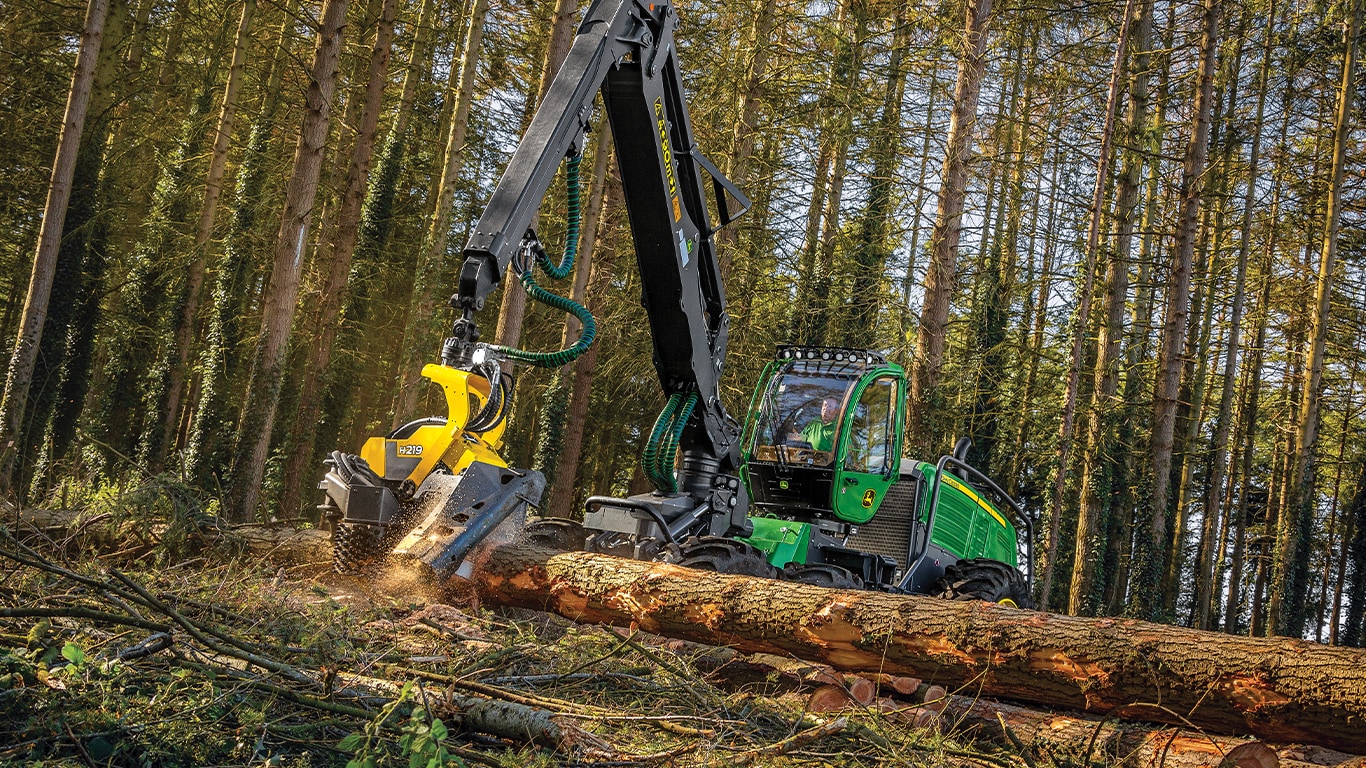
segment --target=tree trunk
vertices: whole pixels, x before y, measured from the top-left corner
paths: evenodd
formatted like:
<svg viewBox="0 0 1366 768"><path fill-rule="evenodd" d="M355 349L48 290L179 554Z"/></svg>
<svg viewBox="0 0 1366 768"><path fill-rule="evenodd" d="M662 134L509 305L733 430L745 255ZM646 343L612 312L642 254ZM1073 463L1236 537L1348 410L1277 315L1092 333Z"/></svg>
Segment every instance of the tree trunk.
<svg viewBox="0 0 1366 768"><path fill-rule="evenodd" d="M995 742L1004 747L1018 749L1013 737L1021 742L1038 758L1057 765L1079 764L1089 765L1094 758L1106 764L1145 766L1156 765L1165 768L1275 768L1278 764L1276 753L1260 741L1213 736L1186 730L1125 726L1098 719L1048 713L981 699L952 695L947 697L945 715L966 733Z"/></svg>
<svg viewBox="0 0 1366 768"><path fill-rule="evenodd" d="M433 328L440 325L443 318L434 317L436 284L442 272L440 267L445 255L456 188L462 167L469 111L474 97L474 84L488 6L487 0L475 0L466 31L459 83L454 96L454 105L445 150L445 162L438 185L435 207L428 222L415 274L413 295L402 357L405 367L402 373L402 385L392 423L396 427L414 413L419 393L421 361L435 351L428 348ZM505 285L505 290L513 290L512 285Z"/></svg>
<svg viewBox="0 0 1366 768"><path fill-rule="evenodd" d="M249 327L250 303L254 298L251 286L262 192L268 171L284 67L290 55L297 3L291 0L285 6L285 19L279 29L268 69L259 95L260 105L236 173L232 215L213 288L205 348L198 363L202 377L198 402L190 428L184 465L186 474L202 486L223 486L226 472L230 464L243 376L244 328Z"/></svg>
<svg viewBox="0 0 1366 768"><path fill-rule="evenodd" d="M1262 62L1259 71L1257 105L1252 128L1252 138L1243 205L1243 219L1240 230L1233 302L1224 365L1223 382L1213 448L1212 468L1208 482L1211 493L1206 515L1216 521L1224 512L1220 506L1224 478L1228 462L1228 442L1233 419L1232 414L1233 397L1238 379L1238 368L1241 341L1240 336L1245 301L1246 279L1260 158L1261 134L1264 121L1266 94L1272 57L1276 8L1273 4L1268 13ZM1205 569L1197 584L1195 628L1210 630L1219 614L1215 608L1215 556L1206 549L1200 556Z"/></svg>
<svg viewBox="0 0 1366 768"><path fill-rule="evenodd" d="M508 545L492 550L475 570L475 587L486 602L553 611L580 621L632 626L666 636L827 663L843 671L870 671L915 677L949 687L965 686L978 693L1120 717L1175 723L1219 733L1250 733L1270 740L1312 743L1350 751L1366 751L1366 731L1357 726L1366 713L1366 689L1360 678L1366 652L1290 640L1235 637L1131 620L1088 619L1029 612L978 602L955 602L920 596L834 590L584 553L561 554Z"/></svg>
<svg viewBox="0 0 1366 768"><path fill-rule="evenodd" d="M527 102L529 107L535 107L543 99L567 53L572 42L574 0L556 0L553 16L552 27L537 93L536 100ZM498 344L514 348L519 345L526 311L527 295L520 287L519 278L510 263L503 276L503 289L500 301L500 308L495 335ZM524 115L523 128L528 124L535 109L527 109ZM531 228L535 228L538 217L534 217Z"/></svg>
<svg viewBox="0 0 1366 768"><path fill-rule="evenodd" d="M1099 259L1100 233L1105 214L1104 201L1109 182L1111 153L1115 118L1124 78L1133 0L1126 0L1113 59L1101 135L1084 258L1081 267L1083 271L1076 312L1073 319L1071 353L1054 465L1054 481L1050 498L1050 520L1059 521L1063 512L1064 496L1070 467L1069 458L1073 438L1081 369L1084 363L1087 338L1091 327L1090 312L1096 266ZM1094 513L1078 520L1076 554L1080 557L1083 549L1094 549L1100 526L1100 511L1083 504L1080 511ZM1042 567L1039 603L1041 609L1048 609L1057 562L1056 549L1057 541L1056 537L1050 539ZM1089 582L1092 572L1090 557L1084 562L1078 559L1072 575L1072 586L1078 587ZM1103 339L1110 346L1118 340ZM1127 278L1127 266L1119 268ZM1098 421L1093 414L1092 425Z"/></svg>
<svg viewBox="0 0 1366 768"><path fill-rule="evenodd" d="M754 133L759 121L759 106L763 95L770 50L773 46L772 37L777 18L777 0L761 0L762 4L755 15L750 38L752 50L740 96L737 118L731 140L731 151L726 171L728 177L742 189L746 189L749 182L749 164L755 148ZM714 237L715 248L720 255L721 282L725 285L730 279L732 261L739 231L735 225L721 228Z"/></svg>
<svg viewBox="0 0 1366 768"><path fill-rule="evenodd" d="M230 519L240 523L252 519L257 505L279 399L290 332L297 302L304 244L318 186L336 81L348 0L325 0L320 19L320 31L311 69L304 116L295 153L277 240L270 282L264 300L260 338L239 425L225 511Z"/></svg>
<svg viewBox="0 0 1366 768"><path fill-rule="evenodd" d="M46 317L63 225L71 190L72 180L90 98L109 0L89 0L72 80L65 109L22 318L7 371L3 397L0 401L0 495L9 492L28 392Z"/></svg>
<svg viewBox="0 0 1366 768"><path fill-rule="evenodd" d="M41 499L57 473L56 464L66 455L71 441L65 437L83 409L93 331L101 315L97 300L104 295L103 275L107 264L111 177L117 174L106 164L111 157L110 148L119 146L118 132L110 142L116 102L115 91L125 80L127 70L120 60L120 44L129 21L127 2L113 0L106 15L87 114L74 169L44 326L26 403L14 481L20 498Z"/></svg>
<svg viewBox="0 0 1366 768"><path fill-rule="evenodd" d="M1347 514L1353 523L1348 552L1351 567L1347 582L1346 592L1351 597L1342 626L1340 636L1343 645L1360 647L1366 644L1366 460L1362 460L1356 488Z"/></svg>
<svg viewBox="0 0 1366 768"><path fill-rule="evenodd" d="M1129 145L1119 183L1116 206L1117 234L1106 267L1104 320L1097 343L1098 352L1094 372L1095 378L1082 465L1081 499L1068 610L1072 615L1094 615L1101 603L1101 593L1095 582L1095 565L1104 545L1102 535L1111 495L1110 474L1117 457L1112 455L1115 426L1120 404L1115 402L1119 379L1120 347L1128 298L1129 255L1143 165L1140 149L1147 122L1147 89L1150 60L1151 0L1138 3L1132 47L1133 64L1125 124ZM1131 22L1126 14L1120 34L1122 46ZM1118 76L1120 55L1117 51L1115 72Z"/></svg>
<svg viewBox="0 0 1366 768"><path fill-rule="evenodd" d="M252 18L257 0L244 0L219 117L194 244L195 256L188 269L180 315L174 337L173 362L169 368L162 417L162 435L156 450L150 458L152 472L159 471L164 464L167 453L175 447L175 439L181 419L181 402L191 349L195 338L200 299L207 262L208 242L212 236L215 217L233 131L239 91L245 68L246 53L250 40Z"/></svg>
<svg viewBox="0 0 1366 768"><path fill-rule="evenodd" d="M1336 114L1326 216L1315 299L1315 311L1311 318L1310 339L1305 368L1305 378L1299 406L1299 423L1287 496L1289 501L1286 518L1282 520L1278 537L1270 607L1270 623L1276 633L1297 636L1302 632L1307 581L1299 564L1307 565L1307 553L1299 551L1311 545L1300 536L1313 514L1310 480L1310 467L1317 438L1319 409L1321 396L1324 352L1342 206L1342 184L1347 143L1351 128L1357 34L1360 24L1361 0L1357 0L1350 6L1350 20L1346 30L1343 70Z"/></svg>
<svg viewBox="0 0 1366 768"><path fill-rule="evenodd" d="M949 314L968 178L969 166L981 82L985 69L992 0L965 0L965 37L960 57L937 212L930 244L932 253L925 280L925 291L911 372L909 409L906 433L910 443L919 455L931 455L945 436L930 428L930 413L939 409L939 379L943 363Z"/></svg>
<svg viewBox="0 0 1366 768"><path fill-rule="evenodd" d="M1137 537L1134 561L1135 583L1130 608L1134 615L1155 619L1162 607L1161 582L1167 533L1166 524L1176 412L1189 309L1189 291L1192 259L1196 240L1212 106L1212 92L1218 36L1218 17L1221 0L1204 0L1200 59L1194 105L1194 124L1183 167L1176 245L1169 286L1167 311L1154 396L1154 416L1151 443L1152 470L1149 529Z"/></svg>
<svg viewBox="0 0 1366 768"><path fill-rule="evenodd" d="M317 309L317 333L309 347L296 410L299 414L283 482L280 509L283 516L292 517L300 509L303 485L315 453L314 445L329 362L342 318L340 314L346 292L360 224L360 216L368 180L388 72L397 4L396 0L383 0L370 59L361 115L346 182L337 214L337 226L327 262L327 273Z"/></svg>

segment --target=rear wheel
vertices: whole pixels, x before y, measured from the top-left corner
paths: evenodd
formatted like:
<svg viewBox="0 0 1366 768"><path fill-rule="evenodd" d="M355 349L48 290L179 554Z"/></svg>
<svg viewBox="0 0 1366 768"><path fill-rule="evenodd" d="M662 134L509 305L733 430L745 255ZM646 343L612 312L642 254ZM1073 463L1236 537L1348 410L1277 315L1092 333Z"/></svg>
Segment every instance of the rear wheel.
<svg viewBox="0 0 1366 768"><path fill-rule="evenodd" d="M838 589L865 589L864 581L848 569L839 566L827 564L810 564L803 566L791 566L783 571L781 576L784 580L817 586Z"/></svg>
<svg viewBox="0 0 1366 768"><path fill-rule="evenodd" d="M947 567L944 574L931 588L930 593L941 598L953 600L981 600L1032 610L1034 605L1024 578L1018 569L1002 562L983 558L960 560Z"/></svg>
<svg viewBox="0 0 1366 768"><path fill-rule="evenodd" d="M748 544L736 540L713 536L689 537L677 548L671 547L662 559L679 565L726 574L746 575L764 578L777 578L778 572L767 560L761 551Z"/></svg>

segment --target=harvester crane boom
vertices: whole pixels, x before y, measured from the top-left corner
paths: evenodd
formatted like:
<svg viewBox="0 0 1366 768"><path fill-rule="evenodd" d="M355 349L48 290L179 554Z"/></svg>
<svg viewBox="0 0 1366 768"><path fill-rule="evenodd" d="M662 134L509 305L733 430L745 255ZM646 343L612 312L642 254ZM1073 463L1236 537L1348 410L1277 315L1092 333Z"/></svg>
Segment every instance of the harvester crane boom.
<svg viewBox="0 0 1366 768"><path fill-rule="evenodd" d="M452 306L461 313L441 351L444 365L467 369L473 362L479 336L474 317L501 280L511 260L535 234L528 229L563 159L581 152L596 93L601 92L617 149L622 185L642 282L642 297L653 338L654 363L665 395L697 394L696 405L678 441L684 457L680 473L681 489L703 502L717 473L735 474L740 467L739 427L722 406L718 384L726 352L728 325L724 292L712 239L713 229L702 182L704 171L712 179L720 226L732 221L727 195L746 209L750 202L700 153L693 139L675 45L676 14L672 3L636 0L597 0L589 8L568 53L490 199L467 244Z"/></svg>

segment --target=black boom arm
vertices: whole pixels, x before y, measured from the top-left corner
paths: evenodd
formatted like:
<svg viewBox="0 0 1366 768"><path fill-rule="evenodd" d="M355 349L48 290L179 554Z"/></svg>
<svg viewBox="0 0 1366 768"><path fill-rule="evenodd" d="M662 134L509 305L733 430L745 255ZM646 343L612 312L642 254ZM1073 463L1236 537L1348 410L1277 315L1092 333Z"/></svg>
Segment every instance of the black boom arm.
<svg viewBox="0 0 1366 768"><path fill-rule="evenodd" d="M446 365L468 366L478 336L473 317L499 283L522 240L564 157L580 152L596 92L601 91L615 144L654 346L654 362L665 394L696 392L700 400L682 437L684 489L700 497L717 472L731 473L739 467L739 429L720 402L718 382L726 350L728 321L701 173L711 177L721 227L743 212L750 202L698 151L693 138L673 39L677 20L671 3L636 0L594 0L567 55L498 184L465 249L458 290L450 302L461 314L441 354ZM732 215L727 204L727 193L741 208Z"/></svg>

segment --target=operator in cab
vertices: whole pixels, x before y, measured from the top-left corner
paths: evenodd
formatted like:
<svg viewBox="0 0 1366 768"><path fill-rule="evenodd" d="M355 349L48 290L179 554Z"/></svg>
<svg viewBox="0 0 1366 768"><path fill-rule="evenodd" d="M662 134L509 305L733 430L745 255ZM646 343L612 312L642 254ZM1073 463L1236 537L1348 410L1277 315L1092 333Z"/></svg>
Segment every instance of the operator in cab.
<svg viewBox="0 0 1366 768"><path fill-rule="evenodd" d="M792 438L809 444L813 450L823 452L833 451L840 409L840 403L839 398L832 394L822 398L819 415L814 416L803 428L799 434L792 436Z"/></svg>

